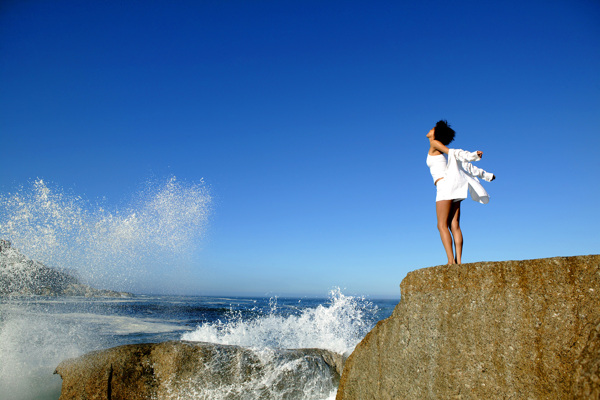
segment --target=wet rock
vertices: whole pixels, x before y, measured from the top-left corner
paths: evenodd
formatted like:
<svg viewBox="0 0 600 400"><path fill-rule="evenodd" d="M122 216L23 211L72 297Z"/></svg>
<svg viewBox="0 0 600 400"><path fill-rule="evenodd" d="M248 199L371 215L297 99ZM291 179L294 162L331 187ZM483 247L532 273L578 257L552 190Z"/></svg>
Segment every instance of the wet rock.
<svg viewBox="0 0 600 400"><path fill-rule="evenodd" d="M592 255L518 261L488 262L426 268L409 273L400 285L402 297L391 317L378 323L356 348L346 363L336 399L572 399L600 399L600 255Z"/></svg>
<svg viewBox="0 0 600 400"><path fill-rule="evenodd" d="M128 345L90 353L78 358L63 361L56 370L63 380L60 400L83 399L178 399L182 398L215 399L296 399L326 397L337 387L342 367L342 356L326 350L312 349L256 351L240 347L198 342L169 341L164 343Z"/></svg>

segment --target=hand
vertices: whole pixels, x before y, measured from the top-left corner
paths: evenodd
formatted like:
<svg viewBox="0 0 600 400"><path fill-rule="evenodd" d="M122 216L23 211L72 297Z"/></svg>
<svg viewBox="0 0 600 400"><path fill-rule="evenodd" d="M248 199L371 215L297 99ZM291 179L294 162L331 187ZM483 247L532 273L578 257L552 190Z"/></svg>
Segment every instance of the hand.
<svg viewBox="0 0 600 400"><path fill-rule="evenodd" d="M482 158L483 152L481 151L476 151L477 154L479 158Z"/></svg>

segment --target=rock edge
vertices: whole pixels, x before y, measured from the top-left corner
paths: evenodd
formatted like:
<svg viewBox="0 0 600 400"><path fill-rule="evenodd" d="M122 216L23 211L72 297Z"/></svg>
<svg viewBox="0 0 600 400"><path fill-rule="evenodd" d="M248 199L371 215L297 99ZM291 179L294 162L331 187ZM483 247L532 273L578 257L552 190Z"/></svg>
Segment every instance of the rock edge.
<svg viewBox="0 0 600 400"><path fill-rule="evenodd" d="M356 399L585 399L600 399L600 255L590 255L517 261L487 262L426 268L409 273L400 285L402 297L391 317L378 323L357 346L346 362L337 395L337 400Z"/></svg>

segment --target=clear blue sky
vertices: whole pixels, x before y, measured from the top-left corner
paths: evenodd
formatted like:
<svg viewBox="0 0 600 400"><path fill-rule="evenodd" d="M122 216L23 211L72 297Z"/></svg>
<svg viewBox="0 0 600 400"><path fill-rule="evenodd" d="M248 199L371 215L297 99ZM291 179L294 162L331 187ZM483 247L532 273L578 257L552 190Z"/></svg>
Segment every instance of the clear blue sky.
<svg viewBox="0 0 600 400"><path fill-rule="evenodd" d="M184 269L152 270L137 290L206 294L324 295L336 285L345 293L399 297L399 282L409 271L443 263L445 258L435 223L435 191L425 160L429 143L425 135L440 117L448 120L458 133L452 147L485 152L479 166L498 175L496 181L485 185L492 199L485 207L470 200L463 202L464 263L599 253L600 143L600 2L590 0L512 1L66 1L9 1L0 4L0 191L8 193L38 177L85 197L119 205L149 178L174 176L190 183L204 180L213 197L212 211L203 242Z"/></svg>

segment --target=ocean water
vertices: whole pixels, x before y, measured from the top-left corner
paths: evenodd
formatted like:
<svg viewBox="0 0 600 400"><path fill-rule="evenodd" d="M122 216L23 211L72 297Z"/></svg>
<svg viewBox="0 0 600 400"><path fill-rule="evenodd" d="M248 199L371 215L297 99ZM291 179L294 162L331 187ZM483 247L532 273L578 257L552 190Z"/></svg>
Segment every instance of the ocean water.
<svg viewBox="0 0 600 400"><path fill-rule="evenodd" d="M242 384L225 386L216 383L206 390L195 388L173 396L180 399L284 399L334 399L336 391L330 376L304 366L301 360L281 362L274 355L276 349L320 348L348 355L376 322L391 315L397 300L371 300L345 295L337 288L319 298L259 298L176 296L137 296L130 298L22 297L0 298L0 400L34 400L58 399L62 381L53 371L61 361L93 351L121 345L179 340L198 341L242 346L254 352L264 365L263 374ZM193 264L193 258L201 245L212 206L210 190L201 182L182 182L170 176L166 181L147 182L127 203L114 208L104 201L92 201L38 178L10 193L0 193L0 239L10 240L13 247L29 258L72 273L85 283L95 287L137 293L144 292L143 283L162 287L161 272L170 271L176 276L180 264ZM297 389L290 395L283 383L292 371Z"/></svg>
<svg viewBox="0 0 600 400"><path fill-rule="evenodd" d="M183 340L239 345L263 353L271 349L304 348L321 348L348 355L377 321L390 316L398 300L372 300L345 295L337 288L323 298L263 298L172 296L136 296L132 298L5 298L0 300L0 397L9 400L42 399L58 399L62 380L52 372L62 360L84 354L91 351L127 344ZM182 393L179 398L225 398L226 393L237 393L238 398L252 398L252 392L265 383L257 381L245 387L213 388L211 395ZM326 386L328 377L310 376L307 380L307 399L327 399L335 397L336 389ZM271 365L271 374L285 373L283 365ZM325 387L315 394L308 389L320 385ZM282 398L283 394L275 391L270 394L273 399Z"/></svg>

